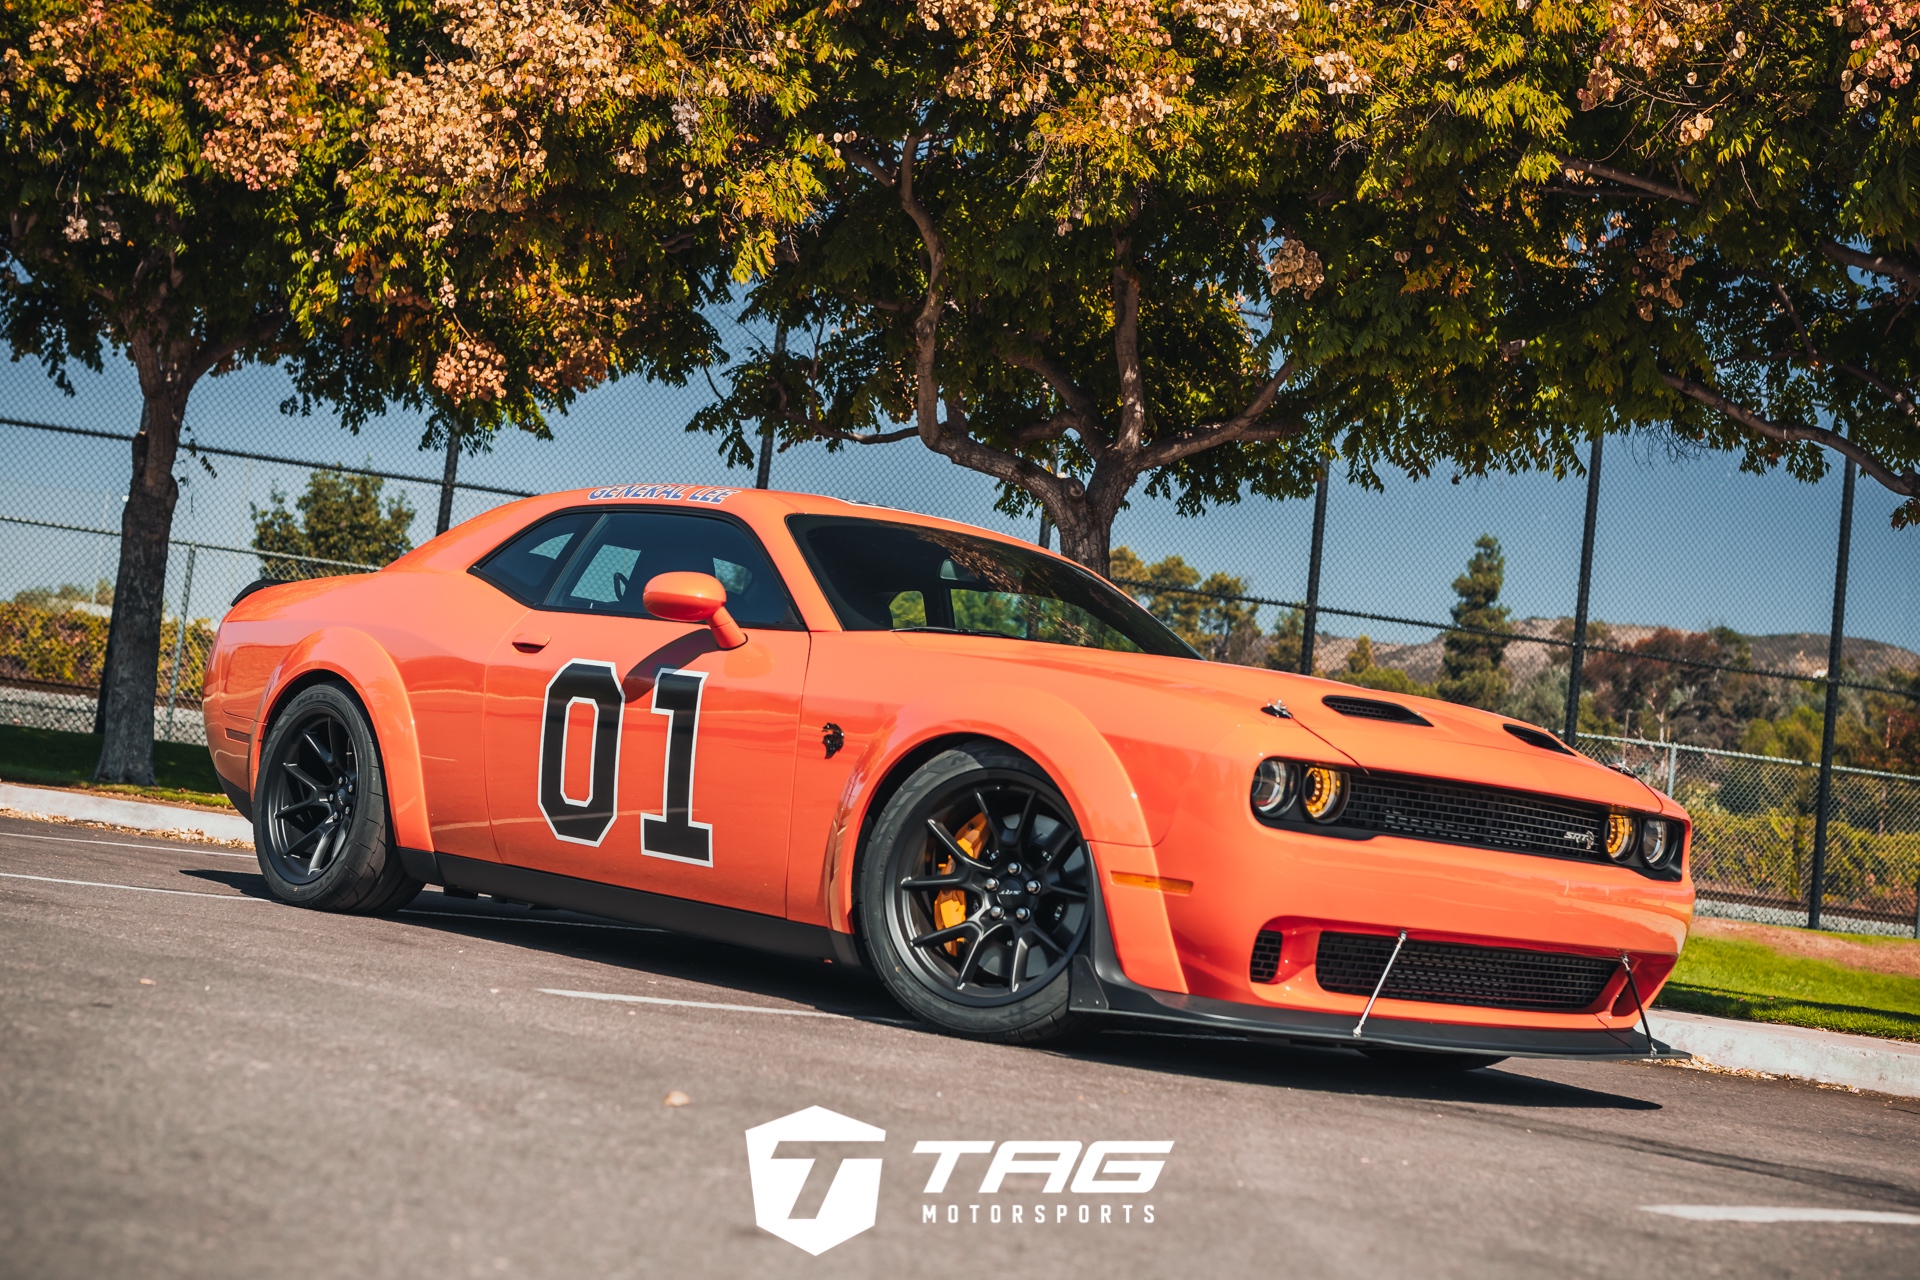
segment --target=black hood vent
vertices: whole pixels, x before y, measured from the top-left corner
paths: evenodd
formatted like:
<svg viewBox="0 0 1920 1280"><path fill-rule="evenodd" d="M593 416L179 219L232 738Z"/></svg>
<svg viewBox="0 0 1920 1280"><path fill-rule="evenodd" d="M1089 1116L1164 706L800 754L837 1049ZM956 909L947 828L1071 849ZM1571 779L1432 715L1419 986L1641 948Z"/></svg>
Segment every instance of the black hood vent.
<svg viewBox="0 0 1920 1280"><path fill-rule="evenodd" d="M1534 747L1563 754L1575 754L1558 739L1549 733L1530 727L1508 723L1502 726L1507 733Z"/></svg>
<svg viewBox="0 0 1920 1280"><path fill-rule="evenodd" d="M1423 726L1430 726L1432 723L1408 707L1388 701L1340 695L1329 695L1322 698L1323 704L1337 713L1352 717Z"/></svg>

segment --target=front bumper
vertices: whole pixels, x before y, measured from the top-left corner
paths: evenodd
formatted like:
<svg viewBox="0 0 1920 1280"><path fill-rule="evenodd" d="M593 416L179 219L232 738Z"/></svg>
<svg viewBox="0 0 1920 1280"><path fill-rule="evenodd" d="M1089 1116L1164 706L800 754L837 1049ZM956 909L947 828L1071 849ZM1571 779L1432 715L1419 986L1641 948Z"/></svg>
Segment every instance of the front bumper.
<svg viewBox="0 0 1920 1280"><path fill-rule="evenodd" d="M1089 948L1073 961L1069 999L1076 1010L1122 1019L1138 1019L1348 1048L1391 1048L1453 1054L1497 1054L1503 1057L1563 1057L1593 1061L1623 1061L1627 1059L1688 1059L1692 1056L1646 1034L1644 1019L1619 1027L1603 1027L1588 1016L1588 1027L1541 1027L1537 1025L1501 1025L1501 1011L1486 1008L1487 1021L1456 1021L1476 1011L1466 1006L1433 1006L1452 1015L1453 1022L1391 1016L1302 1009L1162 990L1131 980L1119 962L1106 909L1106 885L1095 875Z"/></svg>

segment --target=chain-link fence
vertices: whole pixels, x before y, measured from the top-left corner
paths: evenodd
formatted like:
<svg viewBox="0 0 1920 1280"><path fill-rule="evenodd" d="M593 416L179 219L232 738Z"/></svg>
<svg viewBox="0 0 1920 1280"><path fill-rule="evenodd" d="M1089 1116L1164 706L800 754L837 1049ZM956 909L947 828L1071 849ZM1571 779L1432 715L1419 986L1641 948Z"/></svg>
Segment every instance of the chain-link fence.
<svg viewBox="0 0 1920 1280"><path fill-rule="evenodd" d="M1582 748L1596 760L1624 769L1686 806L1694 824L1692 870L1703 913L1781 924L1806 925L1811 884L1820 768L1818 763L1633 738L1592 735L1580 739ZM1920 934L1920 777L1835 765L1833 773L1824 874L1824 921L1827 927L1872 932Z"/></svg>
<svg viewBox="0 0 1920 1280"><path fill-rule="evenodd" d="M99 682L105 658L119 553L119 519L129 462L126 435L0 420L1 442L26 435L59 441L63 484L24 483L18 470L0 485L0 723L83 733L94 731ZM156 692L156 737L166 741L205 743L200 707L201 678L217 624L240 589L262 577L286 580L379 568L378 563L305 553L268 542L262 551L260 518L282 509L297 526L298 504L317 472L347 480L364 477L373 503L392 532L389 551L431 537L442 499L442 482L431 478L231 450L199 448L180 457L181 494L169 553ZM456 522L517 495L516 491L455 482L452 517Z"/></svg>
<svg viewBox="0 0 1920 1280"><path fill-rule="evenodd" d="M1114 525L1114 576L1213 658L1326 675L1375 689L1466 701L1565 735L1573 706L1582 749L1647 774L1700 814L1697 854L1704 899L1720 909L1805 921L1811 899L1822 756L1829 760L1825 871L1830 911L1881 928L1912 921L1920 736L1920 582L1907 533L1862 516L1853 557L1878 567L1869 589L1852 592L1839 664L1831 663L1837 482L1761 491L1731 463L1712 471L1652 452L1609 458L1604 489L1579 474L1346 483L1336 470L1320 503L1246 501L1183 517L1171 497L1140 491ZM117 559L119 513L128 465L125 433L0 420L0 447L31 438L37 460L0 478L0 722L90 729ZM214 626L235 594L253 578L339 571L388 556L257 549L261 516L309 491L319 462L204 446L183 452L157 689L161 737L199 740L198 679ZM728 470L706 437L679 434L706 394L703 386L582 402L554 443L474 464L541 490L649 478L750 485L755 468ZM908 441L870 450L801 445L770 459L773 486L921 510L1045 541L1039 517L996 506L995 484ZM432 535L443 494L441 478L341 460L336 474L380 480L379 502L413 545ZM517 490L462 482L451 491L455 523L515 495ZM201 415L227 440L258 439L265 408Z"/></svg>

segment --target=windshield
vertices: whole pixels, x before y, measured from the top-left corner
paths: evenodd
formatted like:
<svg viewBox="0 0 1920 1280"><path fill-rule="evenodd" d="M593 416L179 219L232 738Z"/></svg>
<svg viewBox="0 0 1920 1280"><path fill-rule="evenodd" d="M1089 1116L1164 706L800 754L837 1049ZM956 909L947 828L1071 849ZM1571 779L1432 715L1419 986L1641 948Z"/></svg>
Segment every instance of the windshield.
<svg viewBox="0 0 1920 1280"><path fill-rule="evenodd" d="M945 530L879 520L824 516L792 516L788 524L843 627L849 630L939 631L1179 657L1199 657L1193 649L1119 590L1083 569L1018 546Z"/></svg>

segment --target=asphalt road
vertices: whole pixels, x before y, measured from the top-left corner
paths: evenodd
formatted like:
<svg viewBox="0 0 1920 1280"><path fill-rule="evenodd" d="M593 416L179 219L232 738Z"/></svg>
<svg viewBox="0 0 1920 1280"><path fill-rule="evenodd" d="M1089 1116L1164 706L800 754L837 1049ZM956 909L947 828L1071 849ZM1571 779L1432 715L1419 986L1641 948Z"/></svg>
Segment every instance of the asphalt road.
<svg viewBox="0 0 1920 1280"><path fill-rule="evenodd" d="M103 831L0 820L0 1277L868 1276L1915 1275L1920 1223L1702 1221L1647 1211L1648 1205L1738 1206L1920 1215L1920 1103L1640 1064L1511 1063L1444 1081L1406 1080L1347 1052L1115 1031L1062 1051L959 1042L914 1026L863 976L656 933L427 894L395 919L336 918L269 903L249 856ZM784 1148L821 1159L790 1217L810 1218L842 1156L883 1158L876 1225L816 1257L756 1226L744 1130L816 1105L886 1130L884 1142ZM1150 1192L1045 1192L1042 1174L1013 1174L998 1193L981 1193L989 1155L964 1155L942 1194L924 1190L936 1160L912 1148L929 1139L1173 1142ZM549 991L644 997L642 1002L578 998Z"/></svg>

